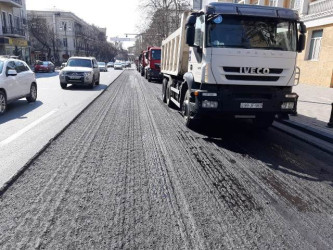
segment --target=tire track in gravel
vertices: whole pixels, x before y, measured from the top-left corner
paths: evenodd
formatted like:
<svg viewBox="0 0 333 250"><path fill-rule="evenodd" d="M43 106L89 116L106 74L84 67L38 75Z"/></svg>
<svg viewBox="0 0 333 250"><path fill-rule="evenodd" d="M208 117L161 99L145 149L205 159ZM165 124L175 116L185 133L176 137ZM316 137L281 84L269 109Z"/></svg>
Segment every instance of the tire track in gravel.
<svg viewBox="0 0 333 250"><path fill-rule="evenodd" d="M298 227L298 229L297 230L301 232L305 239L308 238L309 244L308 247L312 244L320 246L324 248L327 248L328 246L321 238L317 236L313 236L309 237L309 233L307 232L303 232L301 223L300 225L294 218L293 222L296 222L290 227ZM234 166L231 165L230 168L235 167L233 168L238 167L237 165L237 161L240 161L233 155L229 155L226 157L219 157L224 159L222 160L228 159ZM294 215L293 212L289 213L290 216L286 218L283 214L287 212L285 208L281 209L283 210L282 214L276 213L276 217L277 219L282 216L285 220L287 220ZM262 183L262 180L258 181L254 182L262 188L259 189L266 189L267 191L267 183L265 184ZM228 150L222 150L220 147L215 149L215 153L212 153L211 158L214 158L214 154L215 155L219 156L216 153L220 153ZM247 177L247 183L250 184L254 179L250 177L250 178ZM205 147L199 143L199 145L198 150L203 151L201 150ZM236 171L237 174L240 178L243 174L244 177L244 173L237 173L241 171ZM279 200L279 197L278 197L270 192L269 196L272 196L271 195ZM181 132L183 138L179 141L184 141L184 131ZM198 138L194 138L194 141L198 141ZM294 235L298 233L299 232L293 232ZM247 175L245 172L245 178ZM257 189L259 188L257 187L253 187ZM314 229L310 231L314 232ZM146 84L148 86L152 86L147 84ZM153 92L157 92L155 91L150 91ZM250 186L254 186L253 184ZM235 173L235 171L232 172Z"/></svg>

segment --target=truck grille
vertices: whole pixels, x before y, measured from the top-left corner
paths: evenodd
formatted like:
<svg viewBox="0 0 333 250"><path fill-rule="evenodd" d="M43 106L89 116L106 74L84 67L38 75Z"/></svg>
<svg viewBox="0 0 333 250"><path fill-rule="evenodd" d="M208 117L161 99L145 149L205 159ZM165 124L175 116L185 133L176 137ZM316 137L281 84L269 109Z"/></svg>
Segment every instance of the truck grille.
<svg viewBox="0 0 333 250"><path fill-rule="evenodd" d="M240 73L240 67L223 67L224 72L227 73L239 73L237 74L225 74L226 79L230 80L247 81L278 81L280 77L278 76L270 76L270 74L276 75L277 74L281 74L283 71L283 69L275 68L270 68L269 70L269 74L263 75L257 75L259 74L254 75L249 73L248 74L242 73Z"/></svg>

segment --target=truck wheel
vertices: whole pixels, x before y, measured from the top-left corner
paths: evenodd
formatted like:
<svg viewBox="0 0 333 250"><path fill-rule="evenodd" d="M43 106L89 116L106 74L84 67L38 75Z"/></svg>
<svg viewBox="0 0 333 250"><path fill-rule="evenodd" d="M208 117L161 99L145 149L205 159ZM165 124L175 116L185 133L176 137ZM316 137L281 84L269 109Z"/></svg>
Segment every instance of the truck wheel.
<svg viewBox="0 0 333 250"><path fill-rule="evenodd" d="M166 100L167 106L171 108L175 108L175 106L171 99L171 82L169 82L166 89Z"/></svg>
<svg viewBox="0 0 333 250"><path fill-rule="evenodd" d="M2 92L0 89L0 115L3 115L5 112L7 108L7 99L5 94L3 90Z"/></svg>
<svg viewBox="0 0 333 250"><path fill-rule="evenodd" d="M30 92L28 96L27 95L26 99L29 103L31 102L35 102L37 98L37 87L35 83L32 83L30 88Z"/></svg>
<svg viewBox="0 0 333 250"><path fill-rule="evenodd" d="M167 102L166 95L166 91L168 83L168 81L165 77L162 81L162 99L165 104Z"/></svg>
<svg viewBox="0 0 333 250"><path fill-rule="evenodd" d="M181 110L184 118L185 124L188 128L193 129L198 128L200 124L200 121L198 120L196 120L191 117L190 95L190 90L187 90L185 95L184 100L182 103Z"/></svg>
<svg viewBox="0 0 333 250"><path fill-rule="evenodd" d="M274 120L274 114L270 114L268 115L260 115L253 119L253 123L255 127L255 128L260 129L266 129L271 126Z"/></svg>

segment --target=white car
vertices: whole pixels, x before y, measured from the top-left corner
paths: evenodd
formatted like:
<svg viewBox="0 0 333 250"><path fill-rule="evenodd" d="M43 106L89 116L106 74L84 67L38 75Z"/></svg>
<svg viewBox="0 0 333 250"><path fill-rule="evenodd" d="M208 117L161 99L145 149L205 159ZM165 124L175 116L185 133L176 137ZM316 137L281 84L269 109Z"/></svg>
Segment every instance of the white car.
<svg viewBox="0 0 333 250"><path fill-rule="evenodd" d="M88 86L93 89L95 85L99 85L100 77L100 72L98 64L94 57L72 57L68 59L66 66L61 70L59 75L61 88L66 89L68 84L86 86Z"/></svg>
<svg viewBox="0 0 333 250"><path fill-rule="evenodd" d="M114 63L114 70L120 69L121 71L123 68L123 64L121 62L118 62Z"/></svg>
<svg viewBox="0 0 333 250"><path fill-rule="evenodd" d="M98 66L100 70L100 71L107 72L108 70L105 62L98 62Z"/></svg>
<svg viewBox="0 0 333 250"><path fill-rule="evenodd" d="M37 85L35 75L34 73L25 62L20 60L4 57L0 57L0 115L4 114L7 108L7 104L14 101L22 98L26 98L28 102L35 102L37 98Z"/></svg>

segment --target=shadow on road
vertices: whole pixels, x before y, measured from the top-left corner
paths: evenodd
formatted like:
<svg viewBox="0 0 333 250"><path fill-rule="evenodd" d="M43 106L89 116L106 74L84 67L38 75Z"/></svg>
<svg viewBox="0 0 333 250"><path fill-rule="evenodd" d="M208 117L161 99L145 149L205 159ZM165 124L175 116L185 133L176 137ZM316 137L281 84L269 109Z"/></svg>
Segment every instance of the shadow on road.
<svg viewBox="0 0 333 250"><path fill-rule="evenodd" d="M42 78L50 78L56 76L60 75L59 74L59 72L55 71L57 72L43 73L35 73L37 79Z"/></svg>
<svg viewBox="0 0 333 250"><path fill-rule="evenodd" d="M25 100L19 100L8 104L6 113L1 116L0 117L0 124L3 124L9 121L16 119L25 119L28 118L24 115L43 105L43 102L37 100L37 101L33 103L29 103Z"/></svg>
<svg viewBox="0 0 333 250"><path fill-rule="evenodd" d="M274 128L269 128L265 130L258 130L246 122L229 122L223 123L216 121L207 121L202 128L194 131L204 136L205 141L213 143L219 148L228 150L251 160L251 158L263 163L262 170L266 167L275 171L279 171L285 174L310 181L319 182L326 181L333 187L333 169L329 163L333 161L333 157L322 151L295 139L274 130ZM247 167L252 168L250 162Z"/></svg>
<svg viewBox="0 0 333 250"><path fill-rule="evenodd" d="M89 91L98 91L106 89L108 86L109 85L101 84L100 84L96 86L92 89L88 86L71 85L69 84L66 89L63 90L78 91L86 90Z"/></svg>

